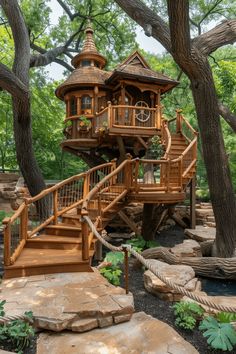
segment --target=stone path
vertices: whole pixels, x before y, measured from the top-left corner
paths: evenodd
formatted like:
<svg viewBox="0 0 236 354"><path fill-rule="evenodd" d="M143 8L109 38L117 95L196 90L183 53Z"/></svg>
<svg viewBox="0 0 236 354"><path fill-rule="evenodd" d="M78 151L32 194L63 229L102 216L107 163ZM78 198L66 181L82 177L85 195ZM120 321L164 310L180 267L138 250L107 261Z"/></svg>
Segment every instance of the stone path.
<svg viewBox="0 0 236 354"><path fill-rule="evenodd" d="M136 354L197 354L198 352L192 345L184 340L176 331L166 324L142 312L134 314L129 322L106 328L93 330L94 331L81 334L75 333L65 332L57 334L43 333L39 336L37 348L37 354L44 354L46 353L55 354L125 354L129 353Z"/></svg>
<svg viewBox="0 0 236 354"><path fill-rule="evenodd" d="M186 236L194 240L201 242L209 240L215 240L216 233L216 229L212 227L202 226L198 225L195 229L185 229L184 233L185 233Z"/></svg>
<svg viewBox="0 0 236 354"><path fill-rule="evenodd" d="M22 314L26 311L32 311L36 319L36 326L40 328L56 331L60 331L67 329L77 332L84 332L99 327L103 327L130 320L134 310L133 303L133 298L132 294L126 295L124 289L109 284L105 278L101 276L97 269L92 273L65 273L48 275L32 276L25 278L19 278L4 280L1 286L0 300L6 300L5 311L8 316L13 315Z"/></svg>

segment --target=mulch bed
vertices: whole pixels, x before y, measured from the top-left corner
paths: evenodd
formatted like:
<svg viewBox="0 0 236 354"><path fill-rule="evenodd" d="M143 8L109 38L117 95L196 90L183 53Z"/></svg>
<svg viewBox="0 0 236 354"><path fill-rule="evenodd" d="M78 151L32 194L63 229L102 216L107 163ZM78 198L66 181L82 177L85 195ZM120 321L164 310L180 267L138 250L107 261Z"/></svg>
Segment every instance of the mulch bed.
<svg viewBox="0 0 236 354"><path fill-rule="evenodd" d="M147 292L144 287L143 280L143 271L140 269L135 269L132 265L132 260L129 266L129 289L132 293L134 297L135 308L136 312L143 311L149 315L153 317L166 323L175 329L185 340L189 342L198 350L200 354L219 354L226 353L219 350L214 350L209 347L206 340L202 335L202 334L199 330L189 331L181 329L175 326L174 323L175 320L173 311L171 307L173 303L161 300L155 296ZM161 246L172 247L177 244L182 243L184 239L184 235L183 230L179 227L176 226L164 231L157 235L157 240ZM234 350L228 353L236 354L236 348ZM124 282L122 279L122 286L124 286Z"/></svg>

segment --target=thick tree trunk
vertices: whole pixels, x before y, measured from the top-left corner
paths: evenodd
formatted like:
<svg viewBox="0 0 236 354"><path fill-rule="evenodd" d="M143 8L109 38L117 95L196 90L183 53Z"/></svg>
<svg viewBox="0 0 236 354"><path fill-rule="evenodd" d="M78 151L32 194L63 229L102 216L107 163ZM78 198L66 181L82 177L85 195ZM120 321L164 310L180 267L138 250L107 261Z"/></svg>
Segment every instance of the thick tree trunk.
<svg viewBox="0 0 236 354"><path fill-rule="evenodd" d="M33 150L32 137L31 125L30 110L30 103L28 99L23 102L13 97L14 130L15 141L16 147L16 154L18 163L21 171L31 195L33 196L39 193L45 186L44 180L35 158Z"/></svg>
<svg viewBox="0 0 236 354"><path fill-rule="evenodd" d="M145 203L143 209L143 218L142 229L141 233L144 239L148 241L149 240L154 240L160 220L164 211L164 210L168 208L169 207L165 205L149 204Z"/></svg>
<svg viewBox="0 0 236 354"><path fill-rule="evenodd" d="M211 199L216 222L216 238L214 255L221 257L232 257L234 253L236 245L236 204L227 155L225 150L218 109L218 103L212 76L211 70L207 62L202 67L197 78L191 78L191 85L196 108L202 143L203 153L207 173Z"/></svg>

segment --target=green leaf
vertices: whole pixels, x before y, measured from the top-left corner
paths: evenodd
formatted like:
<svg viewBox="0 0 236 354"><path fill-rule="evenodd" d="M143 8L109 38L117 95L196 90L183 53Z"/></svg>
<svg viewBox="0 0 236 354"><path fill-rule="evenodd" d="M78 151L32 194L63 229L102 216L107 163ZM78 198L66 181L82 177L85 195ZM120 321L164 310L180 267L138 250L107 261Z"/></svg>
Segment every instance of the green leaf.
<svg viewBox="0 0 236 354"><path fill-rule="evenodd" d="M203 336L207 338L208 338L207 341L210 346L215 349L219 349L225 351L232 351L234 346L236 345L236 332L231 324L227 323L218 323L216 319L210 316L209 316L202 321L199 327L200 330L204 331Z"/></svg>

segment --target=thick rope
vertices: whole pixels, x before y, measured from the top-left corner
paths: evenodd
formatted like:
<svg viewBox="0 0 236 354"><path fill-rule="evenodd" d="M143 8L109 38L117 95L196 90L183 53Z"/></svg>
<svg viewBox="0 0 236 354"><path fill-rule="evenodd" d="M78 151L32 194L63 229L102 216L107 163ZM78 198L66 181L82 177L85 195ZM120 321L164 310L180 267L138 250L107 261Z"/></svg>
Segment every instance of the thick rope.
<svg viewBox="0 0 236 354"><path fill-rule="evenodd" d="M231 312L236 313L236 307L227 306L223 305L217 304L209 300L207 296L200 296L193 292L188 291L183 287L176 284L172 281L166 278L162 273L158 271L157 267L153 265L150 261L146 259L140 254L133 249L131 245L124 244L120 247L116 247L112 245L108 242L99 234L90 218L88 216L84 216L85 220L88 224L93 233L102 244L106 247L112 251L124 251L124 247L125 248L148 269L163 282L168 286L179 293L186 296L191 299L199 303L207 306L216 310L227 312Z"/></svg>
<svg viewBox="0 0 236 354"><path fill-rule="evenodd" d="M24 315L16 315L14 316L0 316L0 325L3 325L11 321L17 320L21 320L25 322L28 322L32 324L33 322L33 318L29 318L28 316Z"/></svg>

